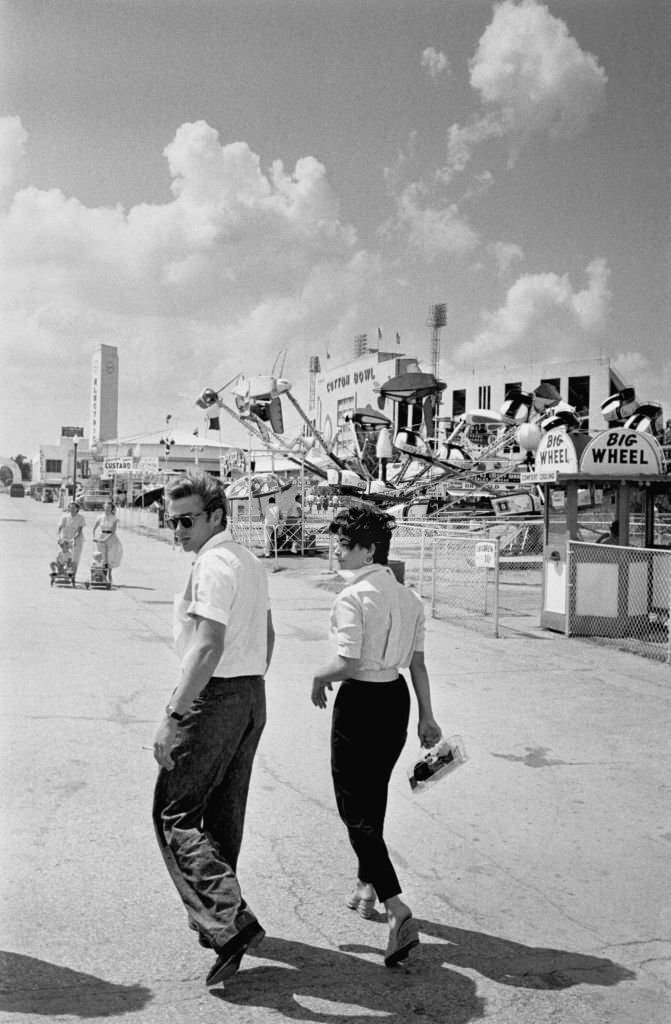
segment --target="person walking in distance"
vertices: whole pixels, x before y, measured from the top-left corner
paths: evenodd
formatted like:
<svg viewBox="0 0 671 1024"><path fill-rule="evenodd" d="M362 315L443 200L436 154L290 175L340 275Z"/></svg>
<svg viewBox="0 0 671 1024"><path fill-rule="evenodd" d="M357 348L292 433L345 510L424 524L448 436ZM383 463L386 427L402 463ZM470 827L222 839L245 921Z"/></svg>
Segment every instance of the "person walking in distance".
<svg viewBox="0 0 671 1024"><path fill-rule="evenodd" d="M264 557L269 558L277 551L277 536L280 519L279 510L277 506L275 498L272 496L268 498L268 502L264 518L264 533L265 537L264 552Z"/></svg>
<svg viewBox="0 0 671 1024"><path fill-rule="evenodd" d="M394 520L390 515L363 507L340 511L328 527L336 538L335 555L347 584L335 600L331 615L331 632L337 646L334 658L314 673L311 700L316 707L325 709L332 682L341 681L334 703L331 733L331 769L337 807L358 861L358 876L354 889L345 904L366 919L373 916L376 899L385 904L389 933L384 965L391 967L407 958L411 949L419 943L418 931L409 906L401 899L401 887L384 840L383 832L390 776L406 742L410 705L408 687L398 668L408 666L418 706L418 732L421 743L429 748L439 741L442 731L433 716L429 680L424 660L424 609L417 594L398 583L387 561Z"/></svg>
<svg viewBox="0 0 671 1024"><path fill-rule="evenodd" d="M205 981L211 986L235 975L245 952L263 939L265 932L242 895L236 874L254 755L266 721L264 676L272 658L274 634L266 574L256 556L232 540L227 528L227 503L222 483L205 473L190 473L169 488L166 522L182 549L196 556L184 591L176 597L174 619L176 649L181 661L180 675L158 727L154 742L154 757L160 766L154 794L153 823L166 866L186 909L190 925L202 945L213 950L217 957Z"/></svg>
<svg viewBox="0 0 671 1024"><path fill-rule="evenodd" d="M78 502L72 500L68 507L68 512L61 517L58 528L58 539L59 543L63 541L71 542L73 546L72 557L76 574L76 572L81 558L84 540L84 528L86 523Z"/></svg>

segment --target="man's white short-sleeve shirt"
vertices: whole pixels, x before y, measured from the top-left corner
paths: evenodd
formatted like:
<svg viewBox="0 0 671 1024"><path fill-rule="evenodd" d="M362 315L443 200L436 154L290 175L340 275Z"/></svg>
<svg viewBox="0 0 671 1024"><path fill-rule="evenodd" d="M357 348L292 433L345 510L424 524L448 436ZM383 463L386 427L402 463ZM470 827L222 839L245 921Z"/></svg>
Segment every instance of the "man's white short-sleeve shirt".
<svg viewBox="0 0 671 1024"><path fill-rule="evenodd" d="M226 628L223 654L212 675L221 677L264 674L267 660L267 613L270 606L267 575L259 560L245 548L233 541L229 531L224 531L215 535L198 551L185 592L177 596L175 603L174 630L175 648L182 661L196 636L196 616L223 624Z"/></svg>

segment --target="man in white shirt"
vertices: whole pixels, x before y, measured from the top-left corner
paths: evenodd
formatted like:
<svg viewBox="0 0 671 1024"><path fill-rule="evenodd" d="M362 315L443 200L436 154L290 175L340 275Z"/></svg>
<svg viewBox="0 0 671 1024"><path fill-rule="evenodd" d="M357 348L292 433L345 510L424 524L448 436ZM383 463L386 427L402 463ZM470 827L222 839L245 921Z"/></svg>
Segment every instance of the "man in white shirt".
<svg viewBox="0 0 671 1024"><path fill-rule="evenodd" d="M242 896L236 873L253 760L266 721L264 676L272 656L274 636L266 573L253 554L233 541L227 530L227 504L222 483L206 474L189 474L169 488L166 521L183 549L196 555L186 588L175 600L174 635L182 670L155 736L154 755L160 767L154 798L154 825L165 862L201 944L217 953L217 959L207 977L208 986L225 980L236 972L247 949L258 944L266 934Z"/></svg>
<svg viewBox="0 0 671 1024"><path fill-rule="evenodd" d="M276 503L276 499L273 496L269 497L264 519L264 530L265 536L264 557L271 557L273 553L277 551L277 533L280 520L279 510Z"/></svg>
<svg viewBox="0 0 671 1024"><path fill-rule="evenodd" d="M291 500L287 513L287 532L291 539L291 550L293 554L298 554L299 546L301 544L302 528L301 522L303 517L303 510L301 502L301 496L297 493Z"/></svg>

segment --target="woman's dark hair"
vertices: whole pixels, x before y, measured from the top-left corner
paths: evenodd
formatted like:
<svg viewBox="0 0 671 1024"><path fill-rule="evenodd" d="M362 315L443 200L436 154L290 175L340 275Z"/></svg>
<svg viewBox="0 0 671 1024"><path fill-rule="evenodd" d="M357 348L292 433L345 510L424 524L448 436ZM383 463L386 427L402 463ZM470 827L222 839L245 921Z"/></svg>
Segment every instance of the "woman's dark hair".
<svg viewBox="0 0 671 1024"><path fill-rule="evenodd" d="M392 532L397 524L393 516L369 507L362 506L349 508L338 512L329 525L329 532L343 537L349 544L371 549L374 544L373 563L387 565Z"/></svg>
<svg viewBox="0 0 671 1024"><path fill-rule="evenodd" d="M174 483L168 488L167 495L168 500L177 500L185 497L196 496L201 498L203 508L207 513L209 518L216 509L222 509L221 525L225 530L228 519L228 505L223 482L207 473L192 471Z"/></svg>

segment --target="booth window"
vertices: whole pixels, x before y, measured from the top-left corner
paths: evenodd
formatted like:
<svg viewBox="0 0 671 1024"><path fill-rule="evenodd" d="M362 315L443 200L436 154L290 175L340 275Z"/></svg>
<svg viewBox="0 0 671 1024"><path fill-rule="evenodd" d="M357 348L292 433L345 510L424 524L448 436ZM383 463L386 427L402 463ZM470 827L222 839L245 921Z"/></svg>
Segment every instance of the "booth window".
<svg viewBox="0 0 671 1024"><path fill-rule="evenodd" d="M61 473L62 469L62 460L47 459L45 462L45 472L50 473Z"/></svg>
<svg viewBox="0 0 671 1024"><path fill-rule="evenodd" d="M452 391L452 417L456 418L465 413L466 409L466 389L458 389Z"/></svg>

